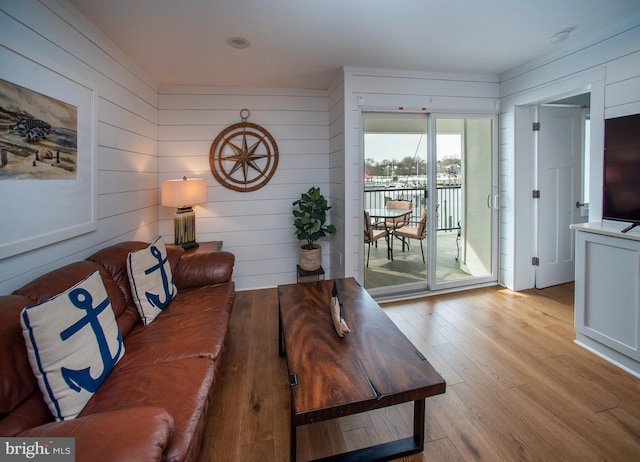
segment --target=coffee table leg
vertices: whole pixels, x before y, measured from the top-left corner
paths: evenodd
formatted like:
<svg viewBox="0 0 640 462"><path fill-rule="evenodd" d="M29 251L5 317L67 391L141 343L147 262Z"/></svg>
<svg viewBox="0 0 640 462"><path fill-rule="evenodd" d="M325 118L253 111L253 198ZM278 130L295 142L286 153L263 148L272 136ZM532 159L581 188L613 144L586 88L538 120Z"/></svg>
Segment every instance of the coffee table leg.
<svg viewBox="0 0 640 462"><path fill-rule="evenodd" d="M425 428L425 399L423 399L414 401L414 441L415 445L421 453L424 449Z"/></svg>
<svg viewBox="0 0 640 462"><path fill-rule="evenodd" d="M295 462L297 457L297 431L294 418L293 411L293 407L291 410L291 423L290 446L290 462Z"/></svg>

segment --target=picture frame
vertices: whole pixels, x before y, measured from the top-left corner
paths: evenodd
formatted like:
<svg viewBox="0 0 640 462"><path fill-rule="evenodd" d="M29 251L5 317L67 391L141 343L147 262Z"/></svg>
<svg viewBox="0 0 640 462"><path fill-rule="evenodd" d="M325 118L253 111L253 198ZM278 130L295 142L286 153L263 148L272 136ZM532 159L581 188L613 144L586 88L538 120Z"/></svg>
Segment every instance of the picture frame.
<svg viewBox="0 0 640 462"><path fill-rule="evenodd" d="M96 153L97 93L95 88L83 78L67 70L63 71L43 58L35 56L20 45L2 43L0 47L0 79L41 95L43 101L50 98L77 109L76 142L77 159L74 176L66 179L26 179L5 175L0 181L0 260L97 230ZM11 122L5 118L4 124Z"/></svg>

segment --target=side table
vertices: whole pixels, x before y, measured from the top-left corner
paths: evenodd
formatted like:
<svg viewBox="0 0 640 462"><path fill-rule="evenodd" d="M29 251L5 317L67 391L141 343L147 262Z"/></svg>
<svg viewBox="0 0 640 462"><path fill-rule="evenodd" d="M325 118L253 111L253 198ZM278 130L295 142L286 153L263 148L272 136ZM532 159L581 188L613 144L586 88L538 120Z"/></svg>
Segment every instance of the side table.
<svg viewBox="0 0 640 462"><path fill-rule="evenodd" d="M216 252L221 250L223 245L223 241L210 241L206 242L199 242L197 247L194 247L185 251L187 252L195 253L204 252Z"/></svg>
<svg viewBox="0 0 640 462"><path fill-rule="evenodd" d="M324 280L325 276L325 272L321 265L319 269L312 271L308 271L304 270L297 264L297 283Z"/></svg>

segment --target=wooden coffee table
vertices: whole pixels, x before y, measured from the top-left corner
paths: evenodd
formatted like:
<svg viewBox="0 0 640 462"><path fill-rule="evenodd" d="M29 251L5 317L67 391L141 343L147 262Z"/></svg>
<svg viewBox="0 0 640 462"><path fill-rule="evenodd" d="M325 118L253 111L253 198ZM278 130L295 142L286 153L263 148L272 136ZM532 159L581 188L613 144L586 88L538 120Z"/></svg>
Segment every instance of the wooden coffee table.
<svg viewBox="0 0 640 462"><path fill-rule="evenodd" d="M296 460L296 430L298 426L372 410L414 400L414 435L410 437L330 457L323 460L387 460L424 451L425 398L445 392L446 384L440 375L404 335L363 288L353 278L339 279L344 305L344 319L352 331L343 338L338 337L333 326L329 309L333 286L332 280L278 286L279 306L279 350L281 356L286 354L291 390L291 462Z"/></svg>

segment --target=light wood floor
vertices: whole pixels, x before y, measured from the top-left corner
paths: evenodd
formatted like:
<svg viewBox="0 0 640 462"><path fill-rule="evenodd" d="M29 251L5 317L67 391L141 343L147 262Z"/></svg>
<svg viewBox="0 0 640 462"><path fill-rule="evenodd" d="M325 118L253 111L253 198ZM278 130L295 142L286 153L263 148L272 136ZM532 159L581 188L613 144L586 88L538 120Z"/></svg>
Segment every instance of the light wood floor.
<svg viewBox="0 0 640 462"><path fill-rule="evenodd" d="M640 461L640 380L617 368L574 344L572 284L514 294L499 286L384 305L384 310L447 380L446 394L427 399L425 453L401 459L407 461ZM287 461L289 454L289 389L285 360L277 355L277 289L239 292L232 317L230 337L200 458L200 462L253 461ZM400 405L378 411L300 427L298 434L298 460L306 460L411 435L412 405Z"/></svg>

